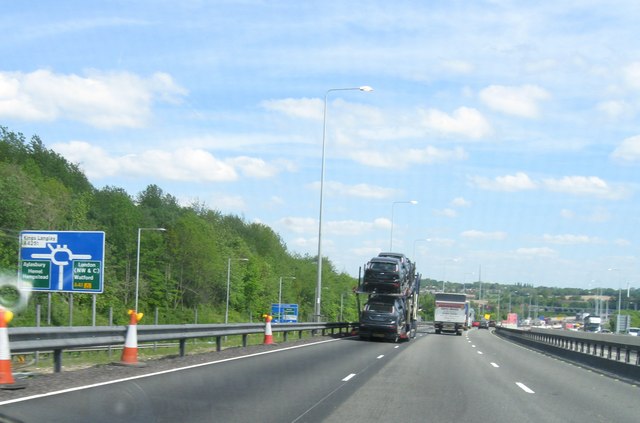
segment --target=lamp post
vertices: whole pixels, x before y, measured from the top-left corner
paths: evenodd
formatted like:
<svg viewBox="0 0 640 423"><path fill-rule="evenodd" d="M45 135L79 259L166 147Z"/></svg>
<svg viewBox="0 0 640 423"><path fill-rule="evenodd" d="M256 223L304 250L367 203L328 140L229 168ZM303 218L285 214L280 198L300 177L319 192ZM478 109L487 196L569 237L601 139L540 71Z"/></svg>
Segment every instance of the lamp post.
<svg viewBox="0 0 640 423"><path fill-rule="evenodd" d="M143 230L164 231L167 229L163 228L138 228L137 245L137 252L136 271L136 275L135 298L135 307L134 307L136 314L138 311L139 284L140 262L140 249L141 233Z"/></svg>
<svg viewBox="0 0 640 423"><path fill-rule="evenodd" d="M620 333L621 321L620 322L621 316L621 285L619 280L619 290L618 288L619 294L618 302L617 306L618 306L616 322L616 333ZM618 271L621 269L613 268L609 268L608 271Z"/></svg>
<svg viewBox="0 0 640 423"><path fill-rule="evenodd" d="M284 277L282 275L279 279L279 286L278 307L278 322L281 323L282 321L282 285L283 279L291 279L293 280L297 278L292 276L288 276Z"/></svg>
<svg viewBox="0 0 640 423"><path fill-rule="evenodd" d="M390 240L390 244L389 251L393 251L393 246L392 248L393 240L394 218L394 206L397 204L410 204L414 205L419 203L415 200L411 200L409 201L397 201L392 203L391 212L391 221Z"/></svg>
<svg viewBox="0 0 640 423"><path fill-rule="evenodd" d="M230 257L229 259L228 257L227 277L226 298L225 320L225 324L229 323L228 322L229 301L230 291L230 285L231 265L231 261L234 259ZM246 258L237 258L234 260L243 261L248 261L248 259Z"/></svg>
<svg viewBox="0 0 640 423"><path fill-rule="evenodd" d="M325 151L326 129L327 103L327 99L330 92L337 91L342 91L357 90L367 92L374 91L370 86L359 86L361 87L337 88L333 88L326 91L324 97L323 120L322 147L320 186L319 216L318 225L318 241L317 262L318 266L317 271L316 303L314 313L315 313L316 321L320 322L321 310L322 273L322 227L323 205L323 195L325 171Z"/></svg>

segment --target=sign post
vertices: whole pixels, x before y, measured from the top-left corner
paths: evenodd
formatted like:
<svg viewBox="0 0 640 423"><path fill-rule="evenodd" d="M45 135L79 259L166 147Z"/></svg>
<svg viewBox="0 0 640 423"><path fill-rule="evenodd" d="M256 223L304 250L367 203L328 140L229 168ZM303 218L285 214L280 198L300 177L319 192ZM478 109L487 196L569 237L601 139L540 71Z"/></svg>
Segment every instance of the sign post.
<svg viewBox="0 0 640 423"><path fill-rule="evenodd" d="M104 256L105 233L101 231L21 231L20 236L20 279L22 283L30 283L33 291L83 293L103 293Z"/></svg>

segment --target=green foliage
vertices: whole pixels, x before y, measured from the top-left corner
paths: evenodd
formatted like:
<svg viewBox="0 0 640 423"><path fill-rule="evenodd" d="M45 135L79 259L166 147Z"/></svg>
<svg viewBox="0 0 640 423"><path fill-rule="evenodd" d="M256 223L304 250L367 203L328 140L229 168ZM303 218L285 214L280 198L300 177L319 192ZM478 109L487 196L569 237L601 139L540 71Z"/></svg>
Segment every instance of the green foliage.
<svg viewBox="0 0 640 423"><path fill-rule="evenodd" d="M136 279L139 288L138 309L146 314L143 323L153 324L157 312L158 323L194 323L223 322L226 310L227 281L229 285L229 321L257 321L278 300L279 278L292 276L282 286L282 302L299 304L300 321L309 320L313 316L317 270L314 257L302 257L291 254L278 234L266 225L246 222L238 216L225 215L196 204L189 207L180 206L176 198L155 185L150 185L134 197L119 187L94 188L77 166L47 148L39 137L35 136L28 142L23 135L0 127L0 268L16 273L18 266L18 237L21 230L102 230L106 233L104 283L104 293L95 296L98 326L109 324L110 313L114 324L127 324L127 310L135 307ZM89 294L34 293L26 310L17 314L11 325L35 325L38 304L41 324L68 325L72 316L74 325L91 325L93 296ZM323 261L322 312L328 320L357 320L357 310L352 290L357 281L345 274L337 274L329 261ZM140 255L138 279L136 262L138 251ZM152 230L163 227L166 231Z"/></svg>

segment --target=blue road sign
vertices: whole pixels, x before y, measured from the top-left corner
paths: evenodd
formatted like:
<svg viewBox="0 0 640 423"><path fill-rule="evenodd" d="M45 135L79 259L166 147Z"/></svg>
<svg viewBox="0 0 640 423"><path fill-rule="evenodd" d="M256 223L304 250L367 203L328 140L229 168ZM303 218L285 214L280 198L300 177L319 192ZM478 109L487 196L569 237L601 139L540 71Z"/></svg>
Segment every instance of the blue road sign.
<svg viewBox="0 0 640 423"><path fill-rule="evenodd" d="M273 303L272 306L272 314L274 323L294 323L298 322L298 304L283 304Z"/></svg>
<svg viewBox="0 0 640 423"><path fill-rule="evenodd" d="M103 293L104 255L105 232L100 231L30 231L20 232L20 281L35 291L44 291L92 293Z"/></svg>

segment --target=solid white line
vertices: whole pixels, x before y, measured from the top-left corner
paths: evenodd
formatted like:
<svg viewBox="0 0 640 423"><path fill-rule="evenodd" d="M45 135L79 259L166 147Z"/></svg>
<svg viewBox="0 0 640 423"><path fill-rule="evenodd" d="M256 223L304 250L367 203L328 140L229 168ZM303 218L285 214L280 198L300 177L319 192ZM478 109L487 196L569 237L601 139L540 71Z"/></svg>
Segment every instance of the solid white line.
<svg viewBox="0 0 640 423"><path fill-rule="evenodd" d="M520 382L516 382L516 385L522 389L524 391L531 394L532 394L536 393L528 387L522 383Z"/></svg>
<svg viewBox="0 0 640 423"><path fill-rule="evenodd" d="M499 365L493 362L489 363L495 368L499 368Z"/></svg>
<svg viewBox="0 0 640 423"><path fill-rule="evenodd" d="M350 374L344 378L343 377L342 381L346 382L348 381L356 375L357 374L351 373L353 374Z"/></svg>
<svg viewBox="0 0 640 423"><path fill-rule="evenodd" d="M48 393L35 395L6 401L1 401L0 405L8 404L26 401L38 398L56 395L102 386L128 381L181 371L204 366L232 361L289 350L301 348L325 343L338 341L349 338L343 338L339 339L333 339L316 342L288 347L235 357L192 365L141 375L88 385L65 389Z"/></svg>
<svg viewBox="0 0 640 423"><path fill-rule="evenodd" d="M376 358L379 359L380 359L384 357L384 355L380 355Z"/></svg>

